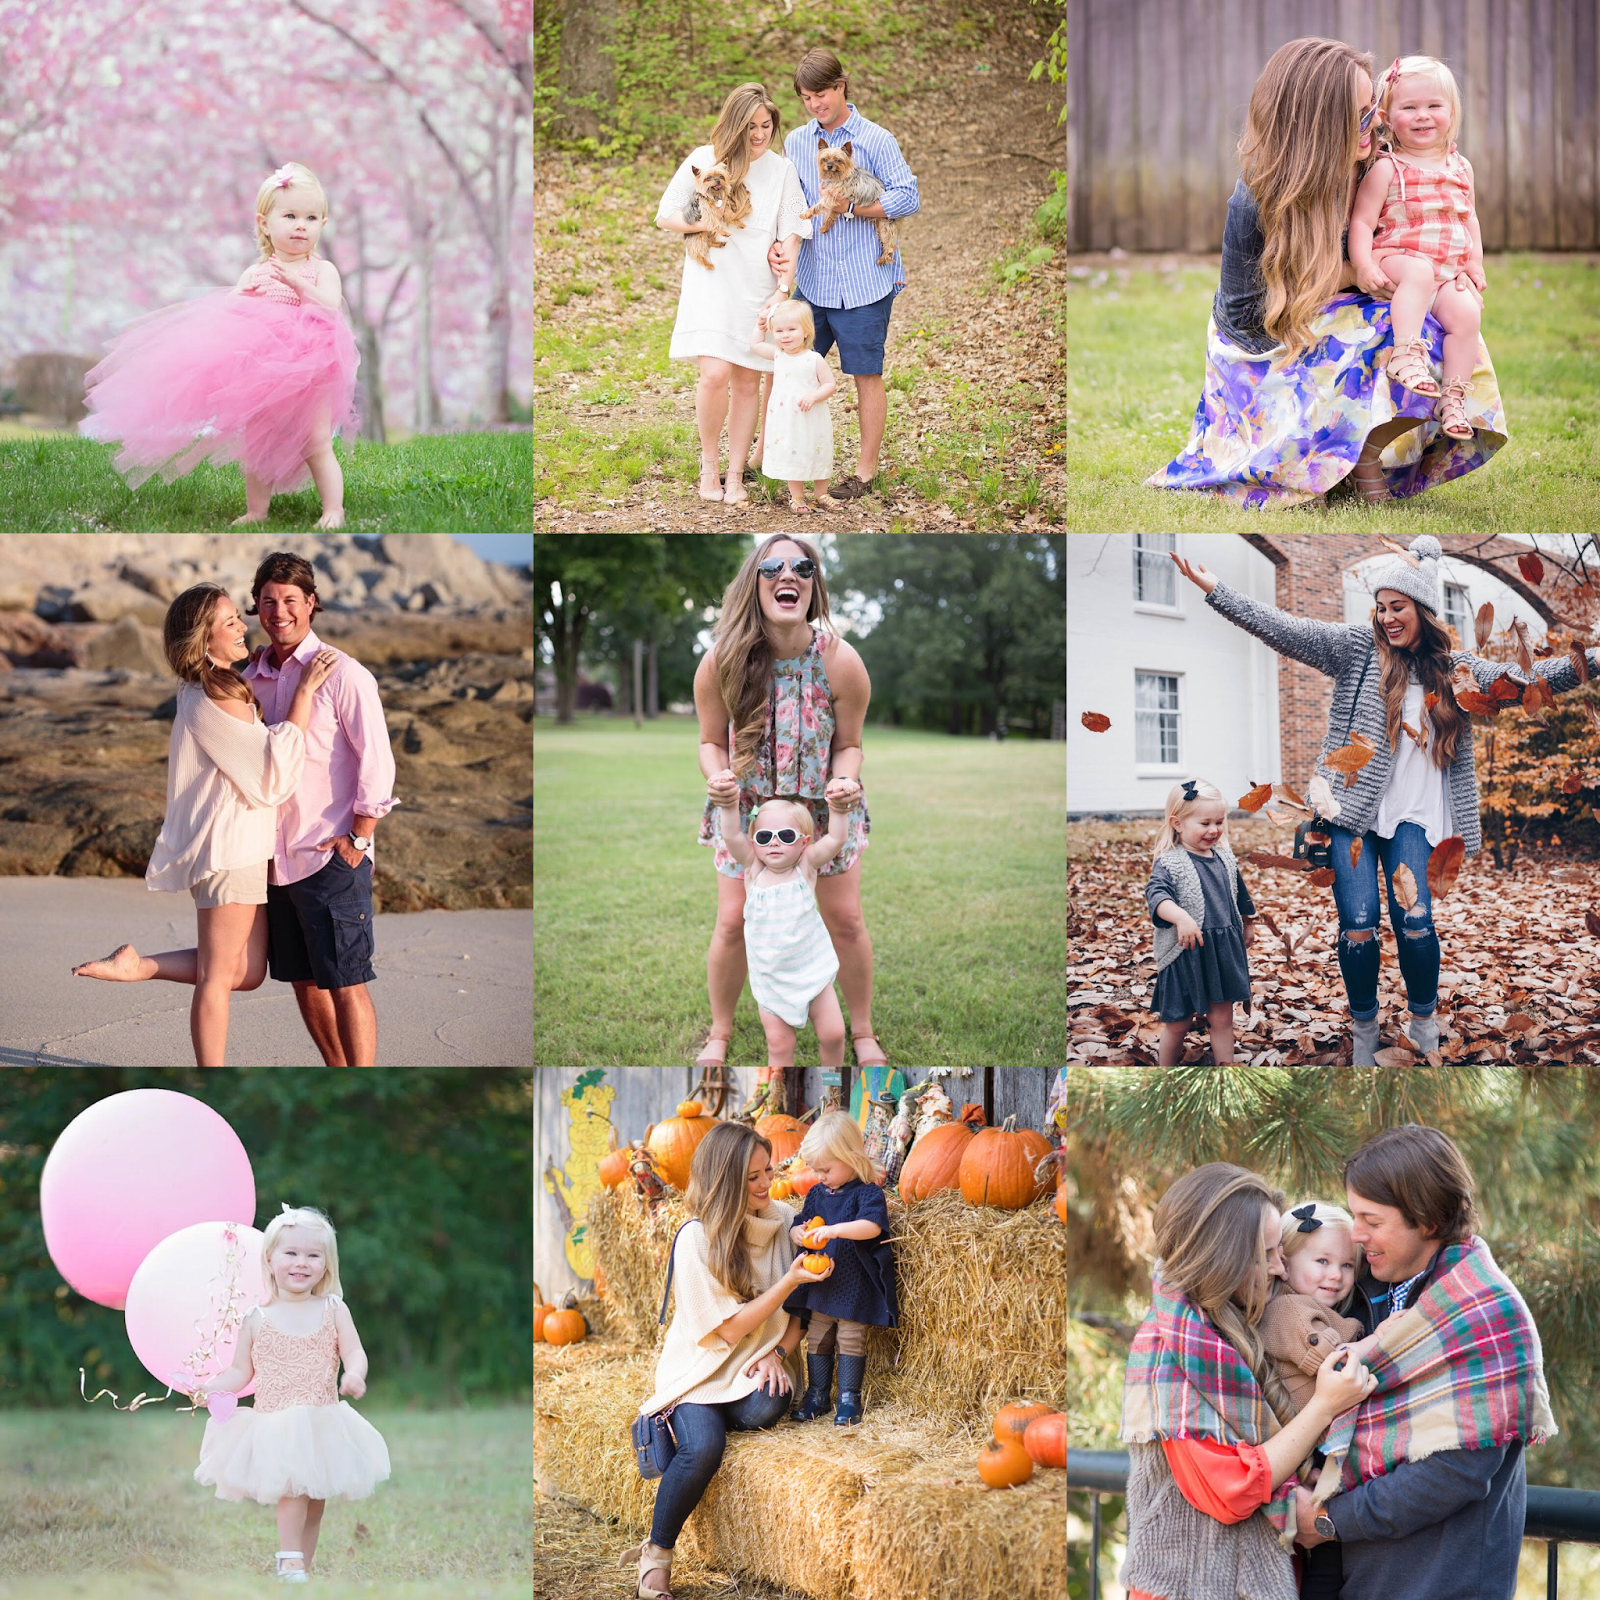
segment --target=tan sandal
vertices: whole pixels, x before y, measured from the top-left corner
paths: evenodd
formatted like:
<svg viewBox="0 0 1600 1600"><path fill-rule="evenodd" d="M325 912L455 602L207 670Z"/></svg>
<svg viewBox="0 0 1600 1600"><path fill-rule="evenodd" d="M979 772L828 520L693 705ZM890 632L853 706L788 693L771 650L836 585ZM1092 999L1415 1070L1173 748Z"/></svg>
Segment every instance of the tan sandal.
<svg viewBox="0 0 1600 1600"><path fill-rule="evenodd" d="M1434 410L1435 417L1441 422L1443 430L1450 437L1462 440L1470 440L1475 432L1466 415L1465 397L1472 392L1471 378L1459 377L1446 384L1445 389Z"/></svg>
<svg viewBox="0 0 1600 1600"><path fill-rule="evenodd" d="M1432 377L1429 369L1427 348L1421 337L1417 336L1403 344L1396 343L1390 352L1386 365L1387 376L1394 382L1416 393L1430 397L1438 397L1440 393L1439 385Z"/></svg>
<svg viewBox="0 0 1600 1600"><path fill-rule="evenodd" d="M1381 466L1381 452L1368 445L1364 445L1352 472L1353 481L1361 498L1369 504L1387 503L1391 498Z"/></svg>
<svg viewBox="0 0 1600 1600"><path fill-rule="evenodd" d="M852 1034L851 1042L858 1067L877 1066L889 1066L889 1061L874 1033L869 1033L857 1036ZM871 1051L876 1052L875 1056L870 1053L864 1056L862 1047L863 1041L870 1041Z"/></svg>
<svg viewBox="0 0 1600 1600"><path fill-rule="evenodd" d="M731 1043L731 1037L709 1036L702 1046L694 1064L698 1067L720 1066L725 1063L728 1049ZM721 1046L720 1054L712 1054L712 1046Z"/></svg>
<svg viewBox="0 0 1600 1600"><path fill-rule="evenodd" d="M670 1590L671 1568L674 1551L656 1546L648 1540L641 1545L622 1553L618 1560L618 1566L637 1559L638 1567L637 1600L673 1600ZM650 1574L665 1572L666 1587L647 1586L646 1579Z"/></svg>

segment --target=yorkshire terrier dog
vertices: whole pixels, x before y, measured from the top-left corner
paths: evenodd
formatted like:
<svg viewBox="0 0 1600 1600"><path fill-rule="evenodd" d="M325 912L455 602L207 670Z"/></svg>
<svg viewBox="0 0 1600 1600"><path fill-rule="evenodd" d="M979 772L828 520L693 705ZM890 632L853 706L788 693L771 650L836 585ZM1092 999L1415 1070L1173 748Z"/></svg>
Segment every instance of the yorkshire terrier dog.
<svg viewBox="0 0 1600 1600"><path fill-rule="evenodd" d="M819 203L802 212L801 217L808 219L827 212L819 230L825 235L837 219L848 207L868 205L880 201L885 191L883 184L871 174L854 164L850 140L835 149L818 136L818 162L821 192ZM880 254L876 264L888 264L892 262L897 242L897 224L887 219L874 219L874 224L880 243Z"/></svg>
<svg viewBox="0 0 1600 1600"><path fill-rule="evenodd" d="M733 184L725 164L719 163L703 171L697 167L690 167L695 183L695 195L682 211L683 221L690 223L710 223L712 230L685 235L686 254L708 270L715 270L708 254L712 248L724 248L727 233L734 227L742 227L752 208L747 188L742 182Z"/></svg>

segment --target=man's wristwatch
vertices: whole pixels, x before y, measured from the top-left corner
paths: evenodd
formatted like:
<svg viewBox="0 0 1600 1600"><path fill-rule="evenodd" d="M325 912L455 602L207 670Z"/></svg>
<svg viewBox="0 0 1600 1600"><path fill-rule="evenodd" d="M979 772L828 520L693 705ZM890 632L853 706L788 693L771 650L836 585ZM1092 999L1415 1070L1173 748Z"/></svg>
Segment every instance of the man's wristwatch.
<svg viewBox="0 0 1600 1600"><path fill-rule="evenodd" d="M372 841L368 838L351 832L348 836L354 848L364 853L372 849Z"/></svg>
<svg viewBox="0 0 1600 1600"><path fill-rule="evenodd" d="M1314 1527L1316 1532L1327 1539L1334 1540L1338 1538L1336 1528L1331 1518L1325 1510L1318 1510L1314 1520Z"/></svg>

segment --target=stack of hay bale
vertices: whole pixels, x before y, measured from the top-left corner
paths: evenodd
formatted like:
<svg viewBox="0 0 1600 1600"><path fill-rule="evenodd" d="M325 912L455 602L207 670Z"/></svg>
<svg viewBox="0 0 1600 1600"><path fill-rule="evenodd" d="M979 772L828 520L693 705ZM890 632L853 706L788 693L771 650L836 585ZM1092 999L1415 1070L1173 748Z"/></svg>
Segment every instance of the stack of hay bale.
<svg viewBox="0 0 1600 1600"><path fill-rule="evenodd" d="M1067 1395L1065 1231L1045 1200L1017 1213L975 1207L947 1190L907 1207L889 1197L901 1327L871 1335L865 1417L857 1428L835 1428L830 1418L729 1437L723 1463L678 1544L683 1579L700 1567L753 1575L825 1600L1060 1600L1067 1591L1065 1473L1040 1467L1028 1483L1007 1491L987 1488L974 1465L1000 1405L1025 1400L1064 1409ZM652 1208L627 1185L594 1196L587 1229L606 1287L607 1335L574 1346L535 1346L535 1462L541 1487L641 1536L648 1532L657 1484L639 1479L627 1429L649 1391L664 1327L658 1324L669 1246L686 1213L675 1189ZM797 1391L804 1386L803 1358L790 1362Z"/></svg>

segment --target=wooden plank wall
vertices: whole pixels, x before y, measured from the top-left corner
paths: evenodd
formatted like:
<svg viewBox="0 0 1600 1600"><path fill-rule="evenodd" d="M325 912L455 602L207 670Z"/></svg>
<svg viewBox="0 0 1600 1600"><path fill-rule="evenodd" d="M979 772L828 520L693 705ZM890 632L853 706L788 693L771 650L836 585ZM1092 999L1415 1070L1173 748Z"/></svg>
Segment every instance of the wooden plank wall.
<svg viewBox="0 0 1600 1600"><path fill-rule="evenodd" d="M1254 79L1274 51L1290 39L1312 35L1340 38L1373 55L1377 75L1401 54L1432 54L1449 64L1462 91L1463 121L1457 142L1477 173L1479 218L1487 250L1600 248L1600 36L1596 0L1354 0L1073 0L1068 11L1067 151L1070 250L1220 250L1227 201L1239 174L1236 149Z"/></svg>

